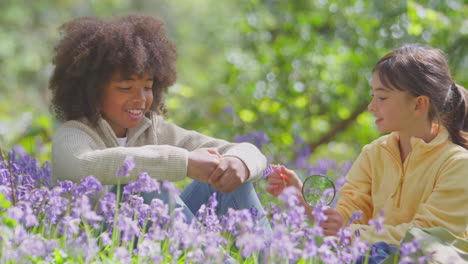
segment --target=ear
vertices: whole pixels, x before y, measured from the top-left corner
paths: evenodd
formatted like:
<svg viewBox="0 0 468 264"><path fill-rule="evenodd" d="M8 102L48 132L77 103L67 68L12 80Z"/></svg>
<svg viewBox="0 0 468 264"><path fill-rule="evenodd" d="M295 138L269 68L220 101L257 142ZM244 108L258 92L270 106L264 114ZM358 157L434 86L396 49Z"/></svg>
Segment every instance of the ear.
<svg viewBox="0 0 468 264"><path fill-rule="evenodd" d="M415 117L421 117L427 114L429 110L430 104L430 100L428 96L422 95L421 96L417 96L415 99L414 111Z"/></svg>

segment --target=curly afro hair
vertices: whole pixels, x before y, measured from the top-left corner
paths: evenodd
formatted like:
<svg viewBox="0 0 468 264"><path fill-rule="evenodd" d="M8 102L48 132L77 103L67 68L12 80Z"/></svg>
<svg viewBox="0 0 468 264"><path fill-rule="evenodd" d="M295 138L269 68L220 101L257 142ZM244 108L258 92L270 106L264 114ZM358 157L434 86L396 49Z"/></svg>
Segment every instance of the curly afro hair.
<svg viewBox="0 0 468 264"><path fill-rule="evenodd" d="M73 120L85 117L95 124L99 117L99 104L103 88L110 80L112 74L118 72L124 75L147 73L154 76L153 91L154 100L150 110L163 115L166 111L164 104L164 95L169 87L175 82L177 74L175 64L177 56L175 47L166 36L163 26L164 22L160 20L149 16L134 14L107 21L94 17L84 17L75 19L62 25L59 29L63 36L55 48L53 63L55 67L49 83L49 88L52 93L52 104L51 108L55 113L57 119L62 121Z"/></svg>

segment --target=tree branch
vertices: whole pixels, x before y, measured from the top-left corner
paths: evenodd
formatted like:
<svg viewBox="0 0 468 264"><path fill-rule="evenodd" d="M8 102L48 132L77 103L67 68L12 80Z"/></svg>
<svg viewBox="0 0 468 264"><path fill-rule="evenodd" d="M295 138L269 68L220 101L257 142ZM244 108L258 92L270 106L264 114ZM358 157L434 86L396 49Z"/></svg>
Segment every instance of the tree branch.
<svg viewBox="0 0 468 264"><path fill-rule="evenodd" d="M333 139L336 135L344 130L355 121L360 114L364 112L367 108L368 102L364 102L356 107L356 108L353 112L348 118L343 120L337 124L325 134L315 142L310 143L309 146L311 150L312 151L313 151L319 146L323 144L327 143Z"/></svg>

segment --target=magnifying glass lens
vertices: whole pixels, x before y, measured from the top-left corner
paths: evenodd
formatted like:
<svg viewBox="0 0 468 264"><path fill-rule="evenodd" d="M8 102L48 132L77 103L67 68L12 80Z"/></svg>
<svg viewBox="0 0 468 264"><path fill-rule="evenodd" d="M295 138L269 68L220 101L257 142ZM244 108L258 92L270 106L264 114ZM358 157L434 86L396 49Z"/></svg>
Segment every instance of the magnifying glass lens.
<svg viewBox="0 0 468 264"><path fill-rule="evenodd" d="M315 206L322 198L328 206L332 203L335 196L335 187L331 179L330 179L324 175L320 175L316 174L318 175L313 175L308 177L304 182L302 191L304 198L310 205Z"/></svg>

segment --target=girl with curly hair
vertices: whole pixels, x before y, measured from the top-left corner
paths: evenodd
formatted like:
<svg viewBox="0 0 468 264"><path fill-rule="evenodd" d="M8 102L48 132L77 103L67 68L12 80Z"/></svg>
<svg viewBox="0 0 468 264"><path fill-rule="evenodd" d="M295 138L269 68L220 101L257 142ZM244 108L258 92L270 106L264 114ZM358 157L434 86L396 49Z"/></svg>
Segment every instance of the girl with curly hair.
<svg viewBox="0 0 468 264"><path fill-rule="evenodd" d="M159 180L179 181L188 177L194 180L183 192L178 202L190 220L213 193L217 193L220 214L224 214L229 209L254 208L263 216L263 210L251 181L260 178L266 166L266 159L256 147L247 143L236 144L206 136L194 131L188 131L164 120L164 96L168 89L176 80L176 49L165 34L162 21L149 16L139 15L129 15L106 21L95 17L86 17L75 19L61 26L62 37L55 49L54 68L49 87L52 93L52 108L59 120L64 122L54 135L52 149L52 171L54 180L70 180L76 182L89 175L93 175L105 185L125 184L136 179L140 173L145 172ZM116 171L128 156L133 157L135 168L128 177L116 177ZM145 202L149 202L156 194L144 193ZM267 219L262 217L263 225L268 226Z"/></svg>

